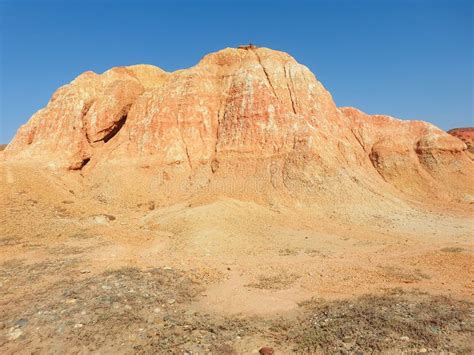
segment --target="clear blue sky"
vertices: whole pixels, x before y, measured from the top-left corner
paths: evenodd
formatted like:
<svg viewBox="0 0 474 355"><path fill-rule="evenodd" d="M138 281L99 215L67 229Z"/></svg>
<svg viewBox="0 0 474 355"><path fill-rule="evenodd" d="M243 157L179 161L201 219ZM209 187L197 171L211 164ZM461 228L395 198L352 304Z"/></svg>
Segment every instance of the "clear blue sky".
<svg viewBox="0 0 474 355"><path fill-rule="evenodd" d="M0 142L8 142L18 128L38 109L44 106L55 89L87 70L102 72L113 66L148 63L170 71L195 65L205 53L250 42L258 45L289 52L300 62L308 66L331 92L338 106L356 106L369 113L383 113L402 118L427 120L445 129L473 124L473 2L460 0L360 1L197 1L44 1L0 0L1 41Z"/></svg>

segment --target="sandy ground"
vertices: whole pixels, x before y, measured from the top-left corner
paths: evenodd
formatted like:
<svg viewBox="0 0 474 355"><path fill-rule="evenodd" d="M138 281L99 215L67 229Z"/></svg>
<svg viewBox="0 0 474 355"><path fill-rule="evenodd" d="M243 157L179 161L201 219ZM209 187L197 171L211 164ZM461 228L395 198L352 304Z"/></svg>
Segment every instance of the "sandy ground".
<svg viewBox="0 0 474 355"><path fill-rule="evenodd" d="M459 209L440 208L430 211L413 205L394 208L389 212L375 212L356 205L351 209L335 207L329 214L316 207L278 208L222 197L206 203L188 202L158 209L151 199L133 207L112 205L99 198L80 195L74 184L40 171L34 172L25 168L0 166L1 186L0 243L0 348L2 353L88 353L93 351L128 353L257 353L262 346L272 346L276 353L441 352L470 353L473 349L473 316L474 272L473 217Z"/></svg>

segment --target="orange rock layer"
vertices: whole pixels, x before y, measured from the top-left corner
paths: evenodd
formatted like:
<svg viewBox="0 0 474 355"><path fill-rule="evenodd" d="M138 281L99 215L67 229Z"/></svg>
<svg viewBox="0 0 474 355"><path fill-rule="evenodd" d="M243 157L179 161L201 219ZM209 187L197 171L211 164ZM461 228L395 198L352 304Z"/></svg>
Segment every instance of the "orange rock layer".
<svg viewBox="0 0 474 355"><path fill-rule="evenodd" d="M138 171L152 169L146 186L154 191L168 190L167 186L186 184L188 193L195 192L197 188L217 191L232 183L234 193L246 193L251 183L254 193L277 191L289 195L307 196L324 193L329 196L335 187L350 195L356 181L359 191L383 189L401 190L410 194L439 194L461 199L469 191L468 177L472 176L473 164L464 142L426 122L398 120L387 116L366 114L354 108L337 108L329 93L308 69L285 53L265 48L245 47L236 49L229 48L207 55L195 67L168 73L154 66L142 65L113 68L100 75L90 72L84 73L55 92L47 106L36 113L19 131L3 154L8 162L29 162L55 169L80 170L84 176L93 176L105 183L112 176L116 177L110 184L120 185ZM214 185L219 180L221 188Z"/></svg>
<svg viewBox="0 0 474 355"><path fill-rule="evenodd" d="M467 128L458 128L452 129L447 132L448 133L462 140L466 145L468 149L471 153L474 153L474 127L469 127Z"/></svg>

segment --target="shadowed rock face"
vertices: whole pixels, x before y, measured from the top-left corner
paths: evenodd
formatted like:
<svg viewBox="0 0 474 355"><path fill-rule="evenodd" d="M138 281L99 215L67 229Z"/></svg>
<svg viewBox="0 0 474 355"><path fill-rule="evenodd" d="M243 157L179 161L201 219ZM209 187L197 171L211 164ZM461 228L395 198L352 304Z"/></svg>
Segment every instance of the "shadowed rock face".
<svg viewBox="0 0 474 355"><path fill-rule="evenodd" d="M193 68L167 73L156 67L144 65L114 68L100 75L88 71L55 92L47 106L39 111L21 128L5 152L6 159L82 171L85 175L100 175L105 170L130 171L131 167L156 169L162 176L159 186L190 180L199 186L212 184L211 180L252 176L274 189L292 193L297 190L329 191L334 186L343 186L350 191L352 181L366 180L369 185L390 186L413 193L438 191L447 176L457 179L456 188L448 193L457 193L473 169L471 160L466 153L466 143L427 123L418 121L403 121L380 115L369 116L354 108L337 108L330 94L306 67L298 63L288 54L264 48L226 49L206 56Z"/></svg>
<svg viewBox="0 0 474 355"><path fill-rule="evenodd" d="M452 129L447 132L448 133L462 140L466 145L469 151L474 154L474 127L470 127L466 128L458 128Z"/></svg>

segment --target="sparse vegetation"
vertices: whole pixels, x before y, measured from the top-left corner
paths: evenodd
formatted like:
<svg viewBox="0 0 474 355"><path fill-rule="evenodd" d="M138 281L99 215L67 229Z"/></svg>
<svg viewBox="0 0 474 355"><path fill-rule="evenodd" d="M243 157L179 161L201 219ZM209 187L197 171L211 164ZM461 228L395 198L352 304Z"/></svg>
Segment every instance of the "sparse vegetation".
<svg viewBox="0 0 474 355"><path fill-rule="evenodd" d="M284 272L276 275L263 275L259 276L257 282L246 285L248 287L260 289L273 290L283 289L288 288L300 277L295 274L291 274Z"/></svg>
<svg viewBox="0 0 474 355"><path fill-rule="evenodd" d="M405 270L397 267L389 266L381 266L380 269L384 277L386 277L391 279L395 279L405 283L420 282L418 281L426 280L430 279L430 276L418 269L410 270Z"/></svg>
<svg viewBox="0 0 474 355"><path fill-rule="evenodd" d="M38 349L67 348L71 351L98 351L102 349L149 353L215 352L229 354L234 352L234 343L243 337L255 336L267 338L284 349L298 353L321 352L339 353L408 351L413 352L453 351L459 353L471 353L468 340L474 336L473 304L442 297L434 297L426 294L397 291L380 296L369 295L354 299L329 302L315 299L300 304L299 316L295 318L268 319L253 317L229 317L193 311L190 305L204 288L183 272L169 268L141 270L130 266L79 279L67 277L42 289L36 288L34 293L25 294L20 301L21 307L3 303L0 318L0 346L35 344ZM59 270L71 270L73 260L55 263L49 262L28 265L19 259L1 264L2 281L9 277L16 277L15 282L32 282L39 285L38 274L46 276ZM271 290L274 284L287 284L290 274L283 279L273 277L261 279L261 286Z"/></svg>
<svg viewBox="0 0 474 355"><path fill-rule="evenodd" d="M464 251L465 249L458 247L446 247L441 249L442 252L451 253L460 253Z"/></svg>
<svg viewBox="0 0 474 355"><path fill-rule="evenodd" d="M202 288L181 272L173 270L156 269L141 271L135 268L123 268L118 270L110 271L81 280L65 279L43 290L39 294L26 296L29 300L22 309L6 307L0 318L0 346L5 346L13 337L19 345L33 342L42 349L51 349L57 346L71 350L84 349L95 351L105 348L126 350L131 352L180 353L185 350L196 352L211 351L220 349L227 344L228 349L237 336L243 336L254 331L249 321L236 318L214 317L186 308ZM21 265L18 261L2 265L12 273Z"/></svg>
<svg viewBox="0 0 474 355"><path fill-rule="evenodd" d="M472 353L473 349L468 344L474 335L473 304L466 302L462 302L444 297L435 297L426 295L398 293L379 296L367 295L354 300L327 302L320 300L312 300L302 304L304 311L299 321L284 325L283 329L277 323L272 330L285 335L279 340L295 344L295 351L302 353L320 351L326 353L372 353L401 351L416 352L451 351L459 353Z"/></svg>

